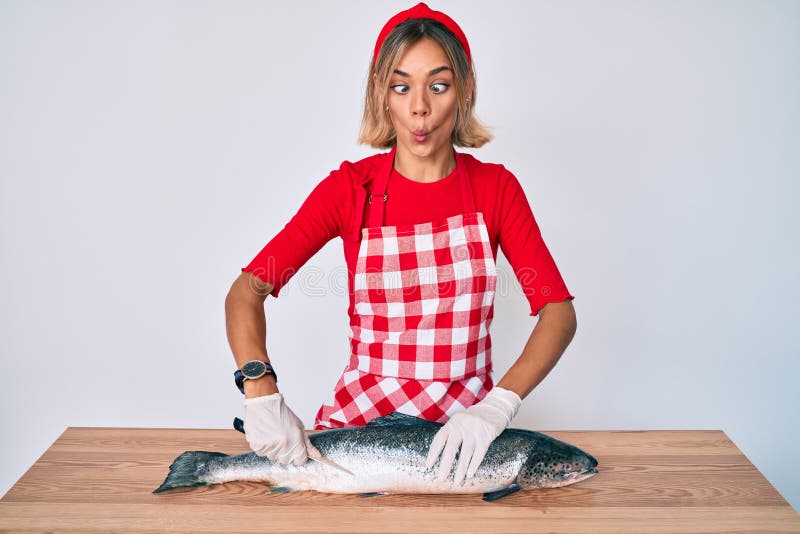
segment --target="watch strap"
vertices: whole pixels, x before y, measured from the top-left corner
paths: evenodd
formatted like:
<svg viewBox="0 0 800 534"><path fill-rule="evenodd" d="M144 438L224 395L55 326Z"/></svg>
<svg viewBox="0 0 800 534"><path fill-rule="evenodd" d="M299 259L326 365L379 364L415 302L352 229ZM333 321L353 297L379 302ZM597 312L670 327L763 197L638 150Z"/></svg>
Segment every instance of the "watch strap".
<svg viewBox="0 0 800 534"><path fill-rule="evenodd" d="M244 394L244 382L246 378L239 368L234 373L235 384L242 394ZM277 383L277 374L271 364L265 362L266 370L265 375L272 375Z"/></svg>

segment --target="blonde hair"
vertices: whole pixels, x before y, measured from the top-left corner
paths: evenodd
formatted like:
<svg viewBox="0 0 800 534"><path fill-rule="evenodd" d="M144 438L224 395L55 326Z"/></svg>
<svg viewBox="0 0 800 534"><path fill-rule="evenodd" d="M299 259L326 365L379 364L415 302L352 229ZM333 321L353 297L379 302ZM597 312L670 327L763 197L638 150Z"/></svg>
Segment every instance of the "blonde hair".
<svg viewBox="0 0 800 534"><path fill-rule="evenodd" d="M385 103L389 80L406 49L426 36L438 43L443 49L454 71L454 84L457 96L458 113L451 140L455 146L479 148L494 138L488 127L478 120L474 112L477 90L475 79L474 65L470 63L460 42L444 25L432 19L424 18L416 18L407 20L395 27L388 35L382 45L376 61L371 59L365 97L364 111L358 139L358 144L368 144L374 148L390 148L396 145L396 132L393 127ZM471 76L473 84L470 94L466 94L467 82ZM378 87L374 82L377 73Z"/></svg>

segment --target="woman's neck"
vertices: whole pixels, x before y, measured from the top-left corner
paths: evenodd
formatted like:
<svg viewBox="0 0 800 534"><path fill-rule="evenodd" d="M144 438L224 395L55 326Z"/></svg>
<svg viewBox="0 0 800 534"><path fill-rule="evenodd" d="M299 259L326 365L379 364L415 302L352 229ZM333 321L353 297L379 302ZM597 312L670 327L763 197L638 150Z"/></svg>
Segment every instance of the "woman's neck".
<svg viewBox="0 0 800 534"><path fill-rule="evenodd" d="M456 165L454 151L452 145L445 145L442 150L424 157L420 157L398 146L395 154L394 163L394 169L399 173L405 177L418 182L425 183L434 182L446 177L454 171Z"/></svg>

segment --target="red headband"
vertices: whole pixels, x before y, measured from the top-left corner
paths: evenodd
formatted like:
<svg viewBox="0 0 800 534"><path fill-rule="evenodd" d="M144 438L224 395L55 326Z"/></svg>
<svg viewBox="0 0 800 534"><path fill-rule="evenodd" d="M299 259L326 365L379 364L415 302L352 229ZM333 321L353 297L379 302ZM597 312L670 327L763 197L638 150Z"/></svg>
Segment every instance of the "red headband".
<svg viewBox="0 0 800 534"><path fill-rule="evenodd" d="M374 50L373 61L376 61L381 47L385 39L392 30L398 25L406 20L413 18L429 18L440 22L458 38L467 56L469 62L471 63L471 55L470 50L466 36L456 22L443 12L431 10L423 1L411 8L396 14L384 25L378 37Z"/></svg>

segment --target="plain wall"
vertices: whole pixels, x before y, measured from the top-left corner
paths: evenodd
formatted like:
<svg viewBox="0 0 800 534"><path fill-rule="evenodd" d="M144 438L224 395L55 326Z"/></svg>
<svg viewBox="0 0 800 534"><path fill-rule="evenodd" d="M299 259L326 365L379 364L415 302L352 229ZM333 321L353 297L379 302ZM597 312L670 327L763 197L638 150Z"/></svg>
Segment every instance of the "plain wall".
<svg viewBox="0 0 800 534"><path fill-rule="evenodd" d="M389 17L417 2L0 1L0 247L2 355L0 381L0 494L5 492L68 426L226 427L243 411L224 323L224 297L243 266L284 226L316 184L344 160L356 161L377 151L356 143L369 59L379 30ZM478 80L477 114L497 135L492 143L471 152L483 161L504 163L521 181L548 245L575 300L578 333L557 366L525 400L513 426L543 430L670 429L722 429L796 508L800 505L798 357L798 179L800 152L800 3L791 1L527 2L433 1L429 5L453 15L470 39ZM278 297L266 300L268 350L288 403L308 426L347 362L347 290L341 239L335 238L307 263ZM518 356L536 322L503 255L492 333L497 381Z"/></svg>

